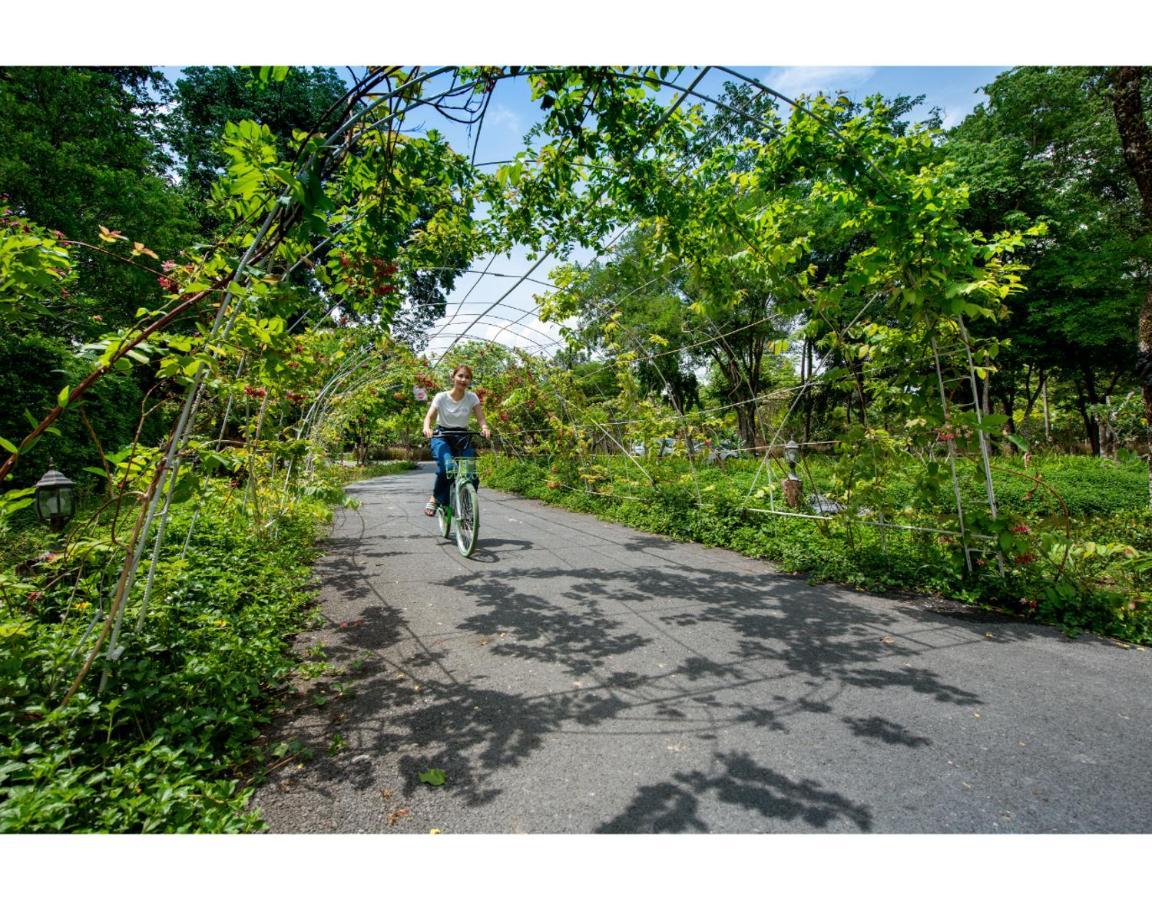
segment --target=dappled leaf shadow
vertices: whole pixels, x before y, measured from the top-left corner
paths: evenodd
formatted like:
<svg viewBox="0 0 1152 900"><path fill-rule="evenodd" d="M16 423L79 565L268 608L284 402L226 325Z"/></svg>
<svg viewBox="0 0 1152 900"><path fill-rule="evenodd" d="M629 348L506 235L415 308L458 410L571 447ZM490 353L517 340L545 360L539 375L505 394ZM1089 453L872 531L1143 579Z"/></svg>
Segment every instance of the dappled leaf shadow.
<svg viewBox="0 0 1152 900"><path fill-rule="evenodd" d="M392 775L405 798L427 789L418 774L433 767L448 772L447 784L435 790L472 808L494 803L506 788L506 772L525 766L553 735L572 732L595 736L663 734L717 748L707 769L687 768L640 788L624 811L597 831L702 832L717 828L716 809L729 805L764 819L764 830L872 830L869 809L810 780L791 780L744 753L723 748L736 734L792 734L791 718L835 715L844 689L897 690L942 704L980 705L979 694L941 678L926 662L935 649L985 641L982 623L947 620L922 609L887 610L878 603L864 603L835 589L712 562L700 551L687 558L664 539L642 536L616 540L581 531L581 552L592 557L605 545L598 565L568 565L556 551L525 541L492 538L493 557L461 561L427 552L428 543L440 539L421 532L420 552L438 565L428 587L446 624L432 636L415 631L396 589L386 591L366 563L389 539L379 528L371 537L342 537L314 572L322 594L335 609L325 637L329 658L356 692L338 702L344 718L335 724L330 710L312 716L300 729L320 753L337 729L347 737L349 749L314 762L308 789L326 801L338 783L362 792ZM834 720L856 739L920 749L930 743L885 717L864 715ZM387 765L366 776L363 756ZM619 556L641 552L644 564L626 565ZM347 609L357 610L349 628L335 618ZM348 531L372 531L350 513ZM403 516L396 518L396 534L412 530ZM471 647L462 671L456 647ZM501 566L492 565L498 549L509 551Z"/></svg>
<svg viewBox="0 0 1152 900"><path fill-rule="evenodd" d="M932 742L926 738L915 736L902 725L877 716L865 718L858 718L846 717L843 720L855 735L866 738L877 739L885 743L903 745L911 747L926 746Z"/></svg>
<svg viewBox="0 0 1152 900"><path fill-rule="evenodd" d="M595 829L597 833L664 833L707 832L711 830L701 810L703 800L732 805L757 814L766 820L764 830L785 830L771 825L800 822L815 829L825 830L840 820L863 832L872 831L873 815L867 807L853 803L836 792L822 789L818 782L810 780L793 781L753 761L746 753L715 753L714 760L722 769L717 773L705 773L698 770L674 774L672 781L641 787L624 812Z"/></svg>

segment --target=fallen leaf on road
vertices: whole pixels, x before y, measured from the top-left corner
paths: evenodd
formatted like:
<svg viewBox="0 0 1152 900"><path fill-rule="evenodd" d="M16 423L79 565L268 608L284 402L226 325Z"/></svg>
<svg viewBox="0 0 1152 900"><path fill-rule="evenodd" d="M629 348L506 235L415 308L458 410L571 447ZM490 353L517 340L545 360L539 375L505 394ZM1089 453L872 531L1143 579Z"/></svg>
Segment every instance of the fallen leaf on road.
<svg viewBox="0 0 1152 900"><path fill-rule="evenodd" d="M881 639L884 644L890 644L895 643L895 639L890 635L886 635Z"/></svg>
<svg viewBox="0 0 1152 900"><path fill-rule="evenodd" d="M993 633L989 632L984 634L985 639L986 638L994 638L995 636Z"/></svg>
<svg viewBox="0 0 1152 900"><path fill-rule="evenodd" d="M420 781L433 786L439 786L444 784L446 780L445 771L438 769L430 769L420 773L419 777Z"/></svg>
<svg viewBox="0 0 1152 900"><path fill-rule="evenodd" d="M393 794L393 791L389 789L381 789L381 795L384 800L388 800L392 798Z"/></svg>
<svg viewBox="0 0 1152 900"><path fill-rule="evenodd" d="M430 829L429 834L441 834L441 830L436 828L432 828L434 829Z"/></svg>
<svg viewBox="0 0 1152 900"><path fill-rule="evenodd" d="M401 807L393 811L388 818L388 825L393 826L401 818L409 816L411 814L411 810L405 807Z"/></svg>

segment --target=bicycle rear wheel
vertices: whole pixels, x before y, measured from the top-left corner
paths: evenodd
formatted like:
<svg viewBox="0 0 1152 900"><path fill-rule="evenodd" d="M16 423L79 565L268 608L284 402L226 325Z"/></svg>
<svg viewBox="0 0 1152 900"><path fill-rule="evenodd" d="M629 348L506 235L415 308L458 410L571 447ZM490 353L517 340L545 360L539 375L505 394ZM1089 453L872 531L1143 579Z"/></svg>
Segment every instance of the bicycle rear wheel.
<svg viewBox="0 0 1152 900"><path fill-rule="evenodd" d="M450 507L438 504L436 510L436 519L442 538L448 538L451 531L451 525L452 515Z"/></svg>
<svg viewBox="0 0 1152 900"><path fill-rule="evenodd" d="M466 557L470 557L475 548L478 536L479 526L479 507L476 489L469 481L459 485L457 497L456 536L458 547L461 554Z"/></svg>

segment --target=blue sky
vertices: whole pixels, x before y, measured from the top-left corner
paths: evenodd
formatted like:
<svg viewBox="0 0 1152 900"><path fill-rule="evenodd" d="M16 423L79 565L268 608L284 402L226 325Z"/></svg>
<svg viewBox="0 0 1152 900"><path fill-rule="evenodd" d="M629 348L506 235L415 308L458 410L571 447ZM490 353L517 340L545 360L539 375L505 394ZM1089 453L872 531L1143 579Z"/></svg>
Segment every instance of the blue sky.
<svg viewBox="0 0 1152 900"><path fill-rule="evenodd" d="M803 94L846 92L852 99L861 99L877 92L887 97L927 95L918 110L925 117L933 106L941 109L946 127L958 124L983 98L980 88L994 80L1004 67L879 67L730 67L790 97ZM498 85L481 134L477 161L506 158L520 147L520 136L537 118L537 109L530 99L526 83L510 79ZM718 97L724 82L735 79L713 69L695 90L700 93ZM463 131L443 122L440 126L459 146L465 144ZM699 70L693 66L680 75L677 83L689 85Z"/></svg>

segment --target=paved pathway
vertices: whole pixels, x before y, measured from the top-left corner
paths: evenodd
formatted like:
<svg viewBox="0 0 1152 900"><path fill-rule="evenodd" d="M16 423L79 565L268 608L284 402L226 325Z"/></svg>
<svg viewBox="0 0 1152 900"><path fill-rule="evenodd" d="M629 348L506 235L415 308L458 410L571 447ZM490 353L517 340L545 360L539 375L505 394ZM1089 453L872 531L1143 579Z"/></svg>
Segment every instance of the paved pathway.
<svg viewBox="0 0 1152 900"><path fill-rule="evenodd" d="M274 832L505 833L748 832L1152 832L1152 653L1085 636L1072 642L1053 629L985 616L941 614L922 604L809 584L730 552L675 542L482 488L482 529L476 555L465 561L420 512L432 478L427 464L419 471L351 486L362 507L340 512L316 573L321 589L316 627L297 641L335 670L300 685L293 712L276 722L273 741L299 741L309 751L273 771L254 799ZM440 788L421 783L419 774L437 767L447 775Z"/></svg>

